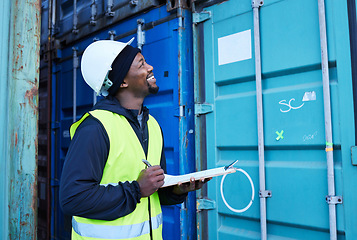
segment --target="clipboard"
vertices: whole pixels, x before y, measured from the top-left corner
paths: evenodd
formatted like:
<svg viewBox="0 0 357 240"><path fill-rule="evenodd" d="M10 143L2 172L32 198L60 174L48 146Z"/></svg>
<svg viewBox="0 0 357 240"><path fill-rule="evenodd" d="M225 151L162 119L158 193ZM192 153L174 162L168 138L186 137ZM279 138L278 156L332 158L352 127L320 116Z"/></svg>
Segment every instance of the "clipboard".
<svg viewBox="0 0 357 240"><path fill-rule="evenodd" d="M228 167L221 167L219 168L215 168L207 170L181 175L175 176L173 175L165 174L164 185L160 187L162 188L179 184L180 183L190 182L190 180L192 177L196 180L198 180L202 178L207 178L214 177L222 175L224 175L236 172L236 169L232 167L226 168Z"/></svg>

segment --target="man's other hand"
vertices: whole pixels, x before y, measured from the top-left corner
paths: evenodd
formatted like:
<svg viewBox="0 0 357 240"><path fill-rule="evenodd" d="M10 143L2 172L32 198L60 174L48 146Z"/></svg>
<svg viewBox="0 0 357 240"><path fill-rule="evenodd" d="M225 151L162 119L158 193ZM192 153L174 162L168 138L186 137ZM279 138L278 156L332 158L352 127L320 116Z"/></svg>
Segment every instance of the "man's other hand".
<svg viewBox="0 0 357 240"><path fill-rule="evenodd" d="M197 190L202 188L203 185L207 182L213 178L202 178L199 180L195 180L195 178L191 178L189 183L178 183L173 189L173 193L180 195L188 192Z"/></svg>

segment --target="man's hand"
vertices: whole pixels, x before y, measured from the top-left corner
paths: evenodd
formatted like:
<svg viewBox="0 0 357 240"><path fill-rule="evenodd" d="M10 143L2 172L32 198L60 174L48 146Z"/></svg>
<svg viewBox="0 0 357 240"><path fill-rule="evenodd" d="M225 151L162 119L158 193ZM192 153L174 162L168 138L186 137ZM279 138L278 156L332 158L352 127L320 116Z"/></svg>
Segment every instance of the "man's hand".
<svg viewBox="0 0 357 240"><path fill-rule="evenodd" d="M159 189L164 183L164 173L163 169L159 166L153 166L148 168L141 171L137 180L138 184L139 184L142 197L147 197L151 195Z"/></svg>
<svg viewBox="0 0 357 240"><path fill-rule="evenodd" d="M202 188L203 185L207 182L213 178L201 178L200 180L196 180L193 178L191 178L189 183L178 183L178 185L174 186L173 191L174 194L180 195L188 192L197 190Z"/></svg>

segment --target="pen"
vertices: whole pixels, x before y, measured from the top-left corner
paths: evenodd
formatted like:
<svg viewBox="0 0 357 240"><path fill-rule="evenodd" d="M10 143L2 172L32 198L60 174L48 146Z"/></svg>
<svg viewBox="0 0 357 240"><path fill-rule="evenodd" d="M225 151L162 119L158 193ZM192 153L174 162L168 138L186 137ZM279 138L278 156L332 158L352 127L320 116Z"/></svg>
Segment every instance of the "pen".
<svg viewBox="0 0 357 240"><path fill-rule="evenodd" d="M234 167L232 166L238 162L238 160L236 160L234 161L230 164L224 167L225 170L230 169L228 168Z"/></svg>
<svg viewBox="0 0 357 240"><path fill-rule="evenodd" d="M147 160L143 159L142 158L142 162L148 166L146 167L152 167L152 166Z"/></svg>

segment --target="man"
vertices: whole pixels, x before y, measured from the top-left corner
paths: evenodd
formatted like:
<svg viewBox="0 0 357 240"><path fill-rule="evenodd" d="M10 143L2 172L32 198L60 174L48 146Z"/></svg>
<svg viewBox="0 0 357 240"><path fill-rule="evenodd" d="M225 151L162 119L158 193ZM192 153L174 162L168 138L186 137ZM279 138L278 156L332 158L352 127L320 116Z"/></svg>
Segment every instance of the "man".
<svg viewBox="0 0 357 240"><path fill-rule="evenodd" d="M182 203L187 196L187 192L199 189L208 179L191 179L190 183L177 185L172 187L160 188L164 183L164 174L166 166L161 128L143 105L144 98L150 94L159 92L153 72L153 67L147 64L139 49L130 46L131 41L126 43L104 40L92 43L83 53L81 65L82 74L87 84L98 93L102 94L107 97L96 104L91 111L87 113L78 121L72 125L70 130L72 140L66 158L62 173L60 188L60 202L64 213L72 216L72 239L162 239L162 221L161 204L175 204ZM146 167L142 159L148 160L152 167Z"/></svg>

